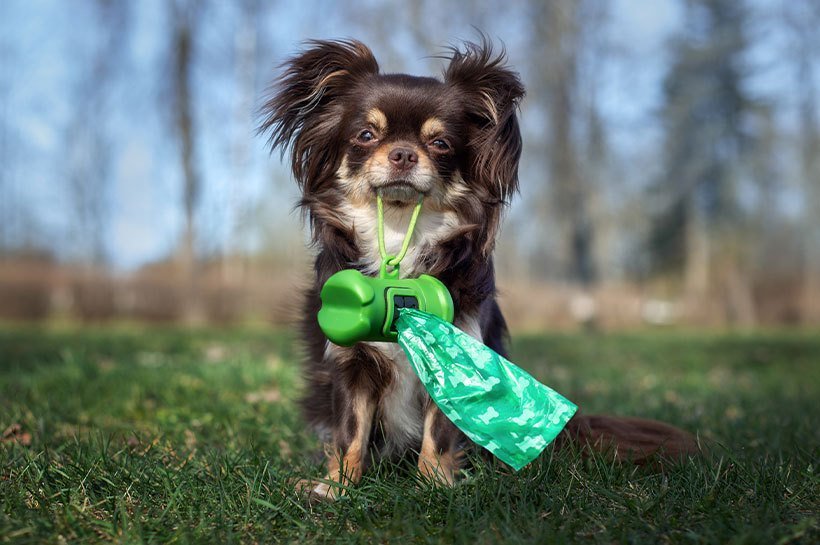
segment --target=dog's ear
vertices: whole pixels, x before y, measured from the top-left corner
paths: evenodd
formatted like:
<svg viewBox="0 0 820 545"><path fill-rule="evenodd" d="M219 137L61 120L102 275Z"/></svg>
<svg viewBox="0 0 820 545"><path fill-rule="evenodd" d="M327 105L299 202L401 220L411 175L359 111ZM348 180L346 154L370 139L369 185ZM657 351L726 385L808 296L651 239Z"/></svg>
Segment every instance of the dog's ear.
<svg viewBox="0 0 820 545"><path fill-rule="evenodd" d="M378 64L369 48L362 43L354 40L327 41L315 40L307 42L308 48L282 65L283 75L274 85L270 96L261 109L260 133L268 133L271 149L280 148L283 154L292 147L292 171L305 193L313 191L311 185L321 183L334 168L339 158L339 146L335 145L340 135L344 113L343 99L356 82L378 72Z"/></svg>
<svg viewBox="0 0 820 545"><path fill-rule="evenodd" d="M505 66L506 56L504 51L495 56L490 42L482 36L481 44L466 42L463 50L453 49L451 59L444 76L447 84L458 89L472 125L469 145L473 154L471 169L472 178L488 190L493 198L505 203L518 188L518 165L522 146L519 126L516 114L518 104L526 92L517 74Z"/></svg>

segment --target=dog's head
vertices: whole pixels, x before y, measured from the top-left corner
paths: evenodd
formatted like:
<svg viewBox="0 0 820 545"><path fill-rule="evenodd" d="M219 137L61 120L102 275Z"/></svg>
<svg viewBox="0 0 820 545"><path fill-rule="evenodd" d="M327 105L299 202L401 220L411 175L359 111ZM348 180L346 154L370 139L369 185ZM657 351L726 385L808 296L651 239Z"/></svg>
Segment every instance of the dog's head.
<svg viewBox="0 0 820 545"><path fill-rule="evenodd" d="M286 62L283 75L263 109L262 131L269 132L271 147L292 148L292 170L308 202L329 198L343 198L358 203L372 202L378 191L389 205L402 206L415 202L422 193L428 206L458 212L466 207L486 206L501 207L517 189L517 170L522 144L515 110L525 91L517 75L504 66L504 53L495 56L487 40L479 44L468 43L463 50L453 50L443 80L394 74L380 74L378 64L370 50L358 41L312 41L306 51Z"/></svg>

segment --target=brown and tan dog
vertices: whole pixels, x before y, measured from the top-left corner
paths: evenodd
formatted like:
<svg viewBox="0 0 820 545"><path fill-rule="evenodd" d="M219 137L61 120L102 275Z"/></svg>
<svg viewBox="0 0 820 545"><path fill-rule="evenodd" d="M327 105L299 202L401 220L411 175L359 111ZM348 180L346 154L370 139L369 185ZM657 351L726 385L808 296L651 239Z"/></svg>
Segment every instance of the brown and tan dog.
<svg viewBox="0 0 820 545"><path fill-rule="evenodd" d="M447 484L453 484L467 439L433 404L397 345L388 343L359 343L349 349L329 343L316 321L321 286L332 274L350 267L372 275L381 264L376 238L375 193L380 191L385 201L385 236L388 253L397 252L419 194L426 196L409 251L401 265L402 276L434 275L448 287L455 303L455 325L505 356L506 323L497 303L492 252L505 205L517 189L521 139L516 110L525 90L517 74L505 66L503 53L495 56L489 43L467 44L463 50L453 50L442 80L398 74L382 74L369 48L357 41L313 41L306 50L289 60L264 109L261 130L270 134L270 145L292 153L292 171L303 192L300 204L309 219L316 254L313 281L304 301L303 337L308 349L307 374L308 391L302 403L307 418L327 444L328 470L325 480L307 486L314 496L333 498L360 478L371 455L390 456L418 452L418 469L425 477ZM672 457L694 451L696 446L690 435L664 424L645 420L579 416L572 420L563 437L602 447L615 447L620 454L640 459L664 447Z"/></svg>

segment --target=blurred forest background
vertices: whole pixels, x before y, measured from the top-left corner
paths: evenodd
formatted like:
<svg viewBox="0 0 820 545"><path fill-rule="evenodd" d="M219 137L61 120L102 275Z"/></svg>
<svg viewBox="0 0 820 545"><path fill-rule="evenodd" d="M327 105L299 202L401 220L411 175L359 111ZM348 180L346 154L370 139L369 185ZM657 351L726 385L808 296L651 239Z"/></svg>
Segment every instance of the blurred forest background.
<svg viewBox="0 0 820 545"><path fill-rule="evenodd" d="M309 38L356 37L372 47L384 71L440 75L442 47L476 37L479 28L504 47L529 90L520 112L525 143L521 172L522 192L511 207L498 248L497 264L503 305L514 328L638 327L646 325L721 327L818 326L820 314L820 2L809 0L508 1L501 4L447 0L403 2L351 1L84 0L0 1L0 319L101 321L114 319L198 322L287 321L309 269L310 253L295 204L296 188L278 155L271 156L255 130L255 113L279 63Z"/></svg>

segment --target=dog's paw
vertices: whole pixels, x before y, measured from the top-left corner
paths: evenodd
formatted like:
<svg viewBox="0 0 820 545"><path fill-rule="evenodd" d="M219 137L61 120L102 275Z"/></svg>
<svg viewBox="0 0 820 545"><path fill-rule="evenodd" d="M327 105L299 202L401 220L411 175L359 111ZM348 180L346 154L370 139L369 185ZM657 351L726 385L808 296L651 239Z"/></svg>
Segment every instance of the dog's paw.
<svg viewBox="0 0 820 545"><path fill-rule="evenodd" d="M454 486L456 479L456 471L452 468L447 468L431 463L423 463L418 465L417 477L423 486L444 487L450 487Z"/></svg>
<svg viewBox="0 0 820 545"><path fill-rule="evenodd" d="M337 500L344 493L343 489L330 483L328 479L326 478L321 480L313 479L303 479L297 480L294 484L294 489L299 495L312 503L319 502L327 502Z"/></svg>

